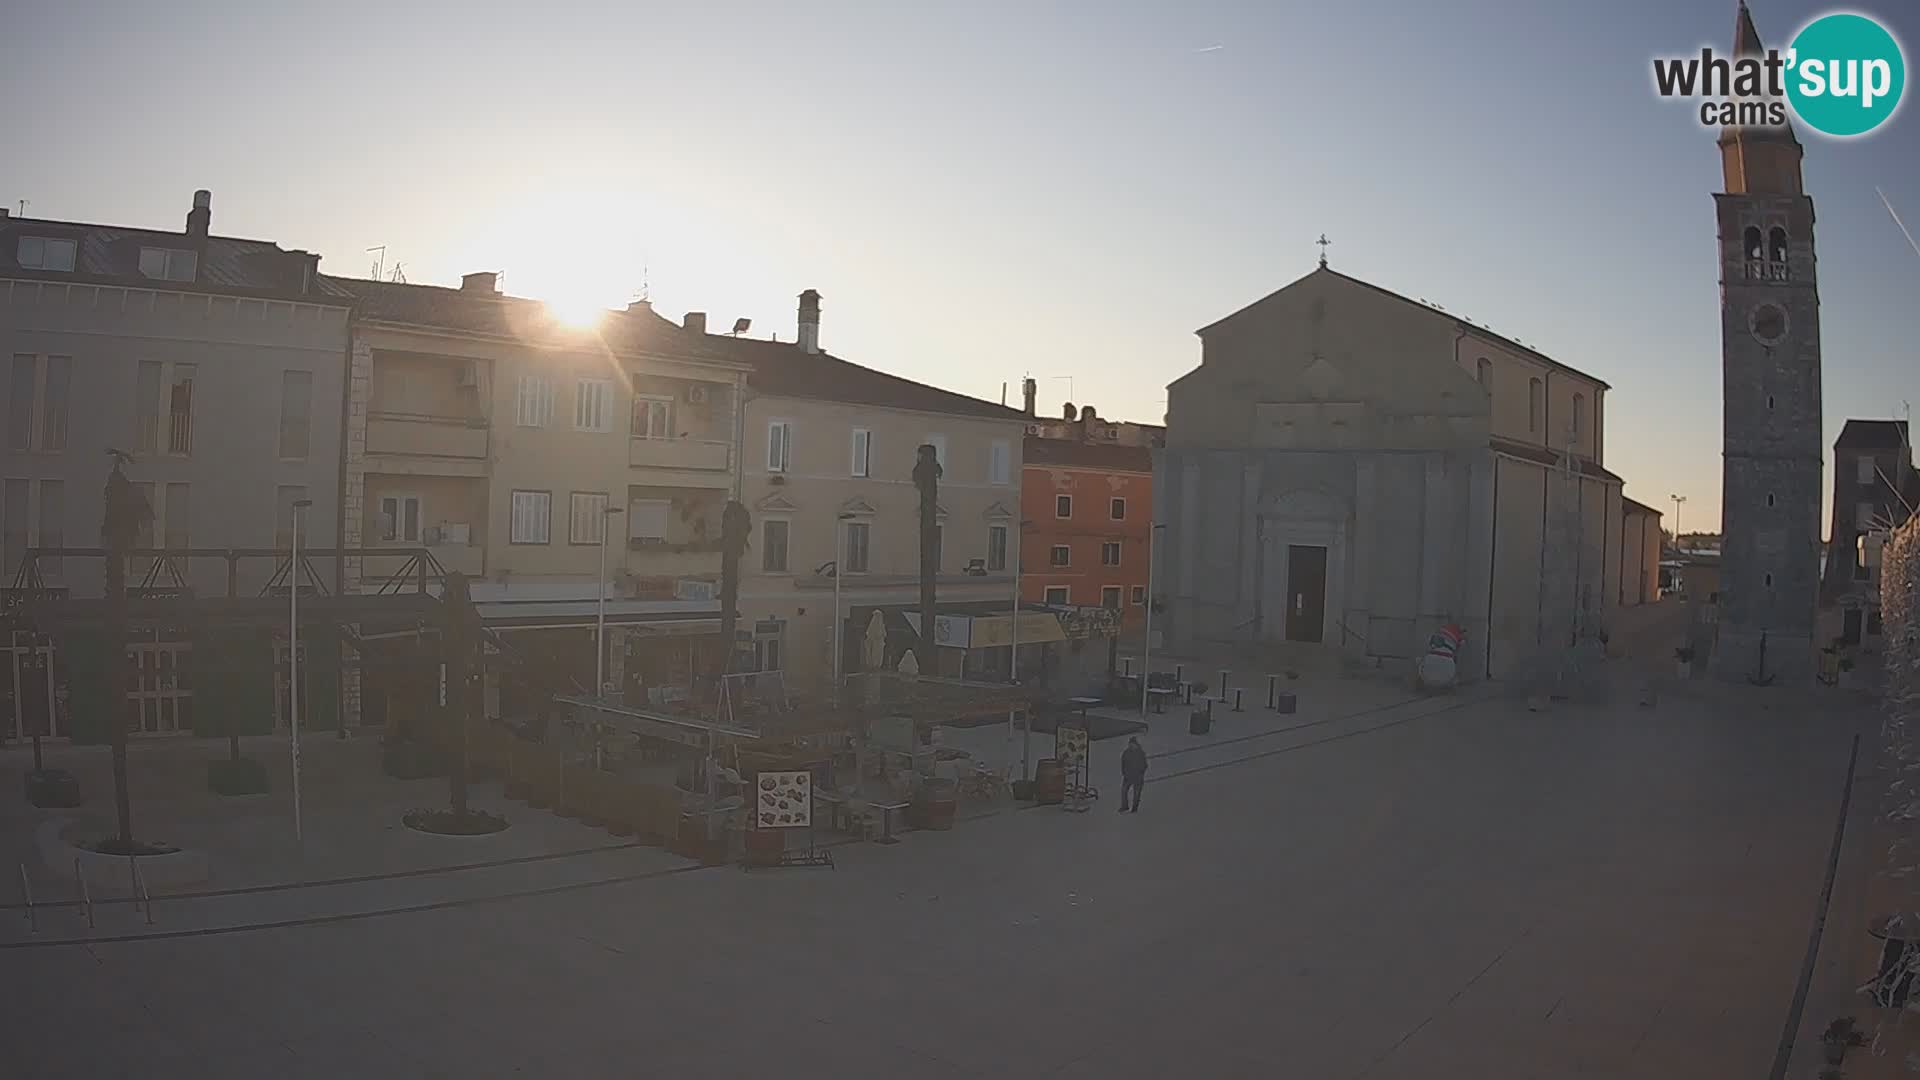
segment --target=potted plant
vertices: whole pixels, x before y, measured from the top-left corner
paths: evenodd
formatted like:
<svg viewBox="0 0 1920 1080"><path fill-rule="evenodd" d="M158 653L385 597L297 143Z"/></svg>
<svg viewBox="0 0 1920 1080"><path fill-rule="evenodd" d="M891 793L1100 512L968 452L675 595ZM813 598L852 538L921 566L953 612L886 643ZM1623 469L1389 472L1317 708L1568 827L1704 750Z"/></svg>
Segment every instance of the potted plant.
<svg viewBox="0 0 1920 1080"><path fill-rule="evenodd" d="M1827 1063L1831 1065L1841 1065L1848 1048L1865 1045L1866 1040L1864 1034L1857 1029L1856 1017L1848 1016L1834 1019L1823 1033L1822 1039Z"/></svg>
<svg viewBox="0 0 1920 1080"><path fill-rule="evenodd" d="M1839 685L1843 688L1852 688L1855 682L1853 671L1855 666L1852 657L1843 657L1838 661Z"/></svg>
<svg viewBox="0 0 1920 1080"><path fill-rule="evenodd" d="M1689 645L1684 645L1676 648L1674 654L1677 664L1677 675L1683 680L1691 678L1695 650Z"/></svg>

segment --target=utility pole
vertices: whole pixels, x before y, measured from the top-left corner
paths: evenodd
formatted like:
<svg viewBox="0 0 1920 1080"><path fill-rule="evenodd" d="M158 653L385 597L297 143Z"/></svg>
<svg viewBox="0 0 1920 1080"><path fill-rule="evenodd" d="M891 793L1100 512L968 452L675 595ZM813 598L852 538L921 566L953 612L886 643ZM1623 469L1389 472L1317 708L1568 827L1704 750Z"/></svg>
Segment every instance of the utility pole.
<svg viewBox="0 0 1920 1080"><path fill-rule="evenodd" d="M1681 507L1688 500L1684 495L1670 494L1669 498L1674 504L1674 534L1676 551L1680 551L1681 521Z"/></svg>

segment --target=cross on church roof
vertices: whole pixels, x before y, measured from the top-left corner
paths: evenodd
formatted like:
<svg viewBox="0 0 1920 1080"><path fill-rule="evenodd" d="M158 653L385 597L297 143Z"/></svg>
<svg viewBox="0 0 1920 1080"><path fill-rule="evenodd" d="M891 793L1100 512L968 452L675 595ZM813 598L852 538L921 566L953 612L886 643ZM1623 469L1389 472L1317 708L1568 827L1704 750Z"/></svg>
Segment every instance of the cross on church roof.
<svg viewBox="0 0 1920 1080"><path fill-rule="evenodd" d="M1319 258L1319 267L1326 268L1328 264L1326 249L1331 243L1323 232L1315 243L1322 249Z"/></svg>

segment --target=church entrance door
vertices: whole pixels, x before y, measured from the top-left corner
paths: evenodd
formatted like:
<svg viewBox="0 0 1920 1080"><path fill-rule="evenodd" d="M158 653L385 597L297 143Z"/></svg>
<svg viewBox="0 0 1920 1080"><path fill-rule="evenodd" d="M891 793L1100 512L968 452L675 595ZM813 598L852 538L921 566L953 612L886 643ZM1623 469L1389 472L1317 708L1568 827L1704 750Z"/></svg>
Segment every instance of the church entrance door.
<svg viewBox="0 0 1920 1080"><path fill-rule="evenodd" d="M1286 640L1317 643L1323 640L1327 559L1327 548L1323 546L1288 545Z"/></svg>

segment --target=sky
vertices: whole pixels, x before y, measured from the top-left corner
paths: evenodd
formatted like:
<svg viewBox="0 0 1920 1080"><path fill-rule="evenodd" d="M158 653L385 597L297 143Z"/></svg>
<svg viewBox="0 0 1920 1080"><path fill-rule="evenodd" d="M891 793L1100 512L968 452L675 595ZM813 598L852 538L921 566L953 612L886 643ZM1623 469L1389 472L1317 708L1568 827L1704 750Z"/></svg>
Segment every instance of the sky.
<svg viewBox="0 0 1920 1080"><path fill-rule="evenodd" d="M618 306L644 289L663 315L705 310L716 329L750 317L754 334L793 339L797 293L823 293L821 343L838 356L984 398L1017 401L1022 376L1039 379L1043 412L1071 399L1107 417L1159 421L1167 383L1199 364L1197 329L1311 271L1324 232L1334 268L1445 307L1608 381L1606 461L1634 498L1670 513L1680 493L1684 530L1718 525L1721 377L1713 192L1722 187L1714 139L1689 106L1653 95L1651 58L1731 45L1734 0L1512 0L1184 3L645 3L116 3L29 0L10 7L0 51L0 202L34 216L179 229L196 188L213 191L213 231L319 252L327 273L367 276L377 257L415 283L456 284L463 272L501 270L508 293ZM1842 143L1801 131L1818 218L1827 448L1847 417L1891 417L1920 396L1920 263L1875 188L1920 231L1920 114L1912 102L1874 136ZM1805 0L1752 0L1759 32L1776 45L1828 6ZM1877 0L1851 8L1875 16L1920 53L1920 17L1910 4Z"/></svg>

